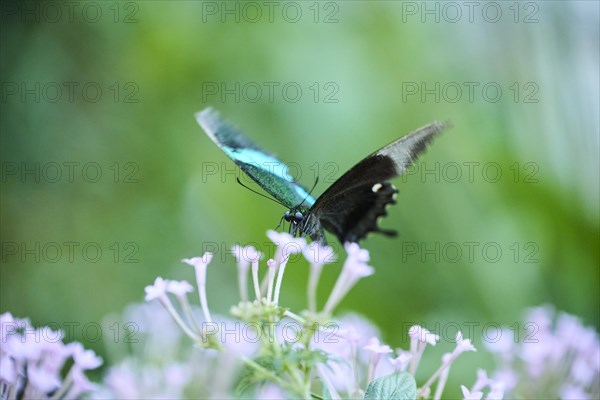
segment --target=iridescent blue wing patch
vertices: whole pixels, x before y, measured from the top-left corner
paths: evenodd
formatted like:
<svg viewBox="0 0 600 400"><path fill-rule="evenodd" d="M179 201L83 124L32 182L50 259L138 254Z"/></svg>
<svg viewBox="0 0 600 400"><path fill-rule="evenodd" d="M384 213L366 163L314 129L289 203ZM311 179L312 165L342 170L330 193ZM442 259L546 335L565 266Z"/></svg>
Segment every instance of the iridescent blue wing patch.
<svg viewBox="0 0 600 400"><path fill-rule="evenodd" d="M288 172L287 165L262 149L247 137L237 128L223 120L213 108L207 108L195 114L197 121L212 141L216 144L250 177L267 192L280 202L290 209L302 204L301 210L306 210L314 204L315 200L304 187L295 182Z"/></svg>

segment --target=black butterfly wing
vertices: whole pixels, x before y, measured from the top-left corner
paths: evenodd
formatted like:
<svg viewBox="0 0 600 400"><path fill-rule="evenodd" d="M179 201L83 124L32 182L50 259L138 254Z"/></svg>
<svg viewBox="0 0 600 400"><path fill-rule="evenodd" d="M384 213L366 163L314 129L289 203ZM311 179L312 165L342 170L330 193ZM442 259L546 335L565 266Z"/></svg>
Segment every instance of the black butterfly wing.
<svg viewBox="0 0 600 400"><path fill-rule="evenodd" d="M319 197L310 211L312 219L317 219L323 227L336 235L340 242L357 242L362 239L370 232L378 232L388 235L396 235L395 231L385 230L378 227L378 218L387 215L386 208L389 204L394 204L397 190L388 180L405 173L410 166L425 149L428 143L446 127L444 123L434 122L391 143L367 157L353 167L335 182ZM312 230L313 239L325 241L316 228Z"/></svg>
<svg viewBox="0 0 600 400"><path fill-rule="evenodd" d="M219 114L213 108L207 108L196 114L197 121L214 143L218 145L239 167L267 192L289 208L296 206L306 199L305 204L310 207L315 201L313 197L309 196L307 190L295 182L288 173L286 165L275 157L263 150L236 128L220 118Z"/></svg>

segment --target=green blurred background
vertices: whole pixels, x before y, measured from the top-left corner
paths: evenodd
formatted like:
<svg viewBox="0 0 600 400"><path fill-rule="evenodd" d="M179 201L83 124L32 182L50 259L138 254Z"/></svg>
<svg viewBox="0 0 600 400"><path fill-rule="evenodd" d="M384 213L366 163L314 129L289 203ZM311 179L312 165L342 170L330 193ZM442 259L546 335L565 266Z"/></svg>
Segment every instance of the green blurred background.
<svg viewBox="0 0 600 400"><path fill-rule="evenodd" d="M597 1L456 4L382 1L267 3L151 1L145 2L82 2L71 11L61 3L2 3L1 60L2 253L0 311L30 317L35 324L93 323L143 298L143 288L157 277L192 280L192 271L178 261L218 247L219 253L209 270L209 303L214 312L226 313L237 297L234 259L224 253L233 243L266 245L265 231L275 227L284 209L236 185L233 165L197 126L193 114L212 105L259 143L301 172L300 182L311 187L317 170L321 180L316 193L373 150L432 120L450 120L455 127L436 140L411 174L394 182L401 192L383 226L400 230L398 240L372 235L361 244L370 251L376 274L358 284L339 308L363 313L383 329L383 339L395 347L405 343L407 325L417 322L438 331L450 323L515 324L525 307L547 303L582 317L586 324L599 325L599 45ZM307 265L300 261L287 271L282 302L296 309L304 306ZM481 351L458 363L457 382L470 382L475 379L473 366L490 362ZM325 269L319 293L323 302L340 270L338 263ZM104 353L101 341L87 341L85 345ZM79 328L70 339L86 341Z"/></svg>

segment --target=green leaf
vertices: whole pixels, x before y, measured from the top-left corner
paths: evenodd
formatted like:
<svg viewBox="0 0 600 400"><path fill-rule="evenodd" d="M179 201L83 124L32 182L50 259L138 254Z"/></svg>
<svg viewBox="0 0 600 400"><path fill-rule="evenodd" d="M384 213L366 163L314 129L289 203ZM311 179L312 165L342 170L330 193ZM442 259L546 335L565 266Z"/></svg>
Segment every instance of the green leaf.
<svg viewBox="0 0 600 400"><path fill-rule="evenodd" d="M242 370L235 392L237 396L241 396L248 388L257 383L263 382L265 378L263 373L251 367L246 365ZM266 369L270 371L274 371L274 366L271 358L269 357L262 356L255 359L254 361Z"/></svg>
<svg viewBox="0 0 600 400"><path fill-rule="evenodd" d="M416 383L412 375L411 375L406 372L395 372L395 373L375 379L369 383L364 399L394 399L398 400L403 399L415 399L417 394L416 391Z"/></svg>

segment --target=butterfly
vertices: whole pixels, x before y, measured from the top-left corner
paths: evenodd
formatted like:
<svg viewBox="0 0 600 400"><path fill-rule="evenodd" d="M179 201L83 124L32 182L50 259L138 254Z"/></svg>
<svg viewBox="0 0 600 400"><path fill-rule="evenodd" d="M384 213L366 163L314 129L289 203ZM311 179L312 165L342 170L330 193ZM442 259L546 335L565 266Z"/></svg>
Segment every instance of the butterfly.
<svg viewBox="0 0 600 400"><path fill-rule="evenodd" d="M434 122L406 135L369 155L336 180L321 196L315 199L308 190L296 182L287 172L287 166L272 155L262 149L237 128L223 120L214 108L207 108L195 114L197 121L212 141L216 144L252 179L282 205L289 209L281 219L290 223L290 233L294 236L308 236L324 245L327 241L324 233L324 229L334 234L341 243L361 241L370 232L375 232L390 236L397 236L397 231L382 228L378 226L379 219L387 215L386 207L394 203L398 190L388 181L392 178L402 175L425 149L429 142L444 129L448 127L446 123Z"/></svg>

